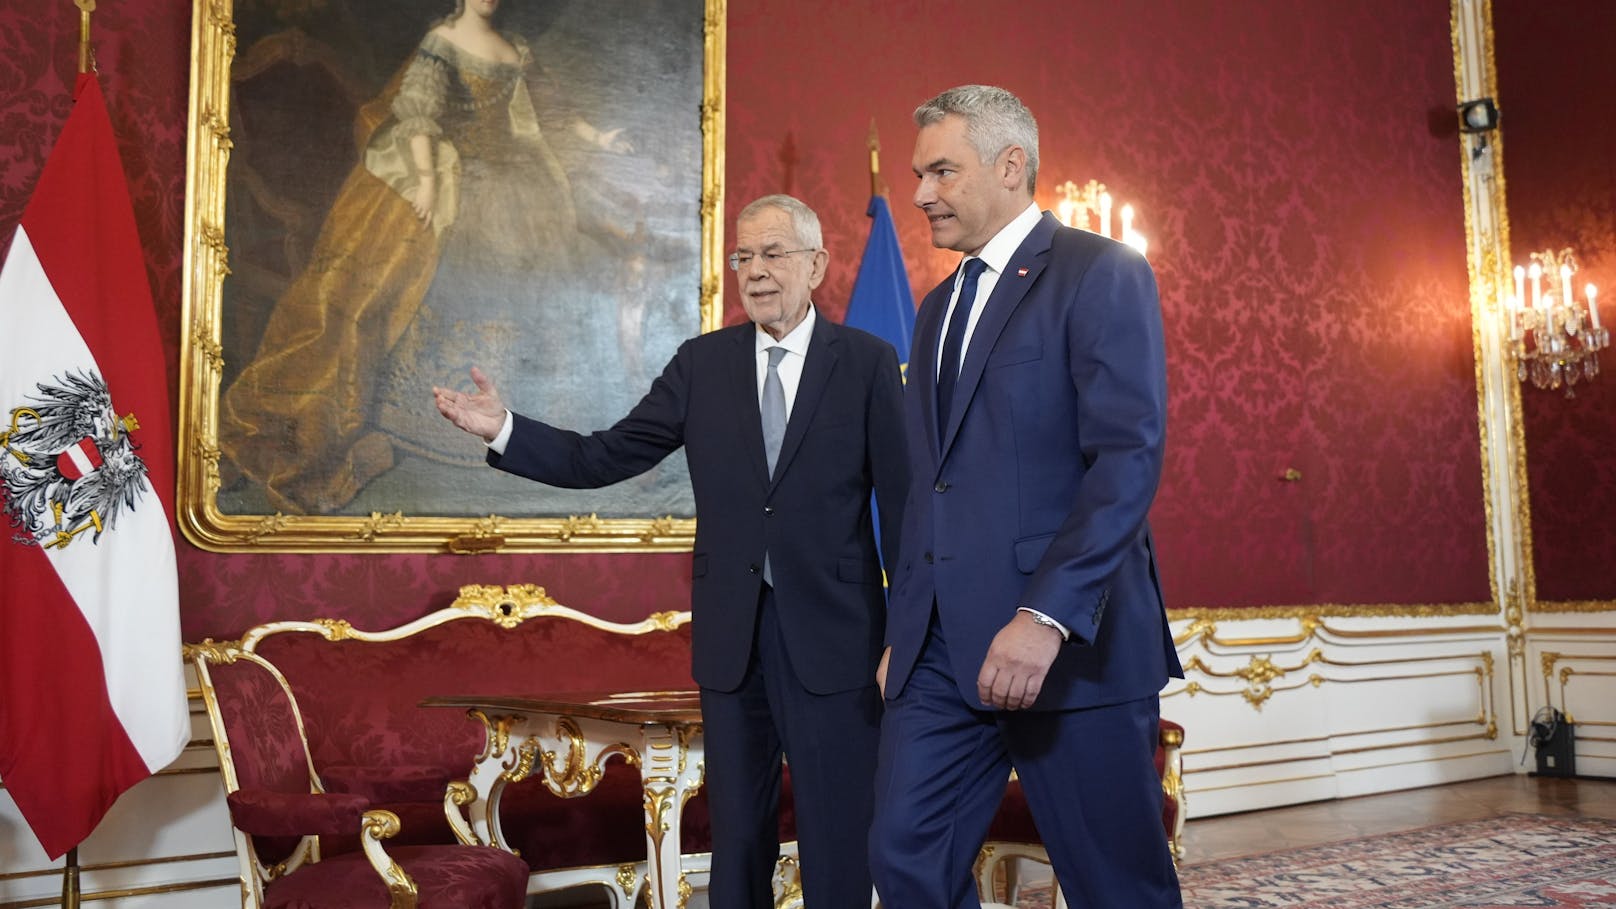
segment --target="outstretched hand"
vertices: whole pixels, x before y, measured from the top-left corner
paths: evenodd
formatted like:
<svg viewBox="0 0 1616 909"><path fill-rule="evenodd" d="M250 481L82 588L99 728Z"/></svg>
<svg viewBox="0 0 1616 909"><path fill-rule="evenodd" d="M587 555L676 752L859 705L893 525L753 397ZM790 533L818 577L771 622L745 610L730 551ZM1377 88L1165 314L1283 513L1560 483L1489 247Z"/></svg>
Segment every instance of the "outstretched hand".
<svg viewBox="0 0 1616 909"><path fill-rule="evenodd" d="M433 390L436 406L440 413L460 429L480 437L486 442L492 441L502 430L506 417L507 409L500 399L494 383L475 366L469 372L477 390L474 394L434 386Z"/></svg>

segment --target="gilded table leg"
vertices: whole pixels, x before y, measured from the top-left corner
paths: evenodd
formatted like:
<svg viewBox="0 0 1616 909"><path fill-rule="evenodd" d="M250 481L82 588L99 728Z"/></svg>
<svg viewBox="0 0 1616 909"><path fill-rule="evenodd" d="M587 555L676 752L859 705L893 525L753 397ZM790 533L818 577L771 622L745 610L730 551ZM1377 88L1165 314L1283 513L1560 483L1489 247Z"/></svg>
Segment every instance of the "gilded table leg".
<svg viewBox="0 0 1616 909"><path fill-rule="evenodd" d="M460 839L466 840L468 832L472 842L511 851L504 839L500 825L499 805L504 788L509 783L525 779L532 771L539 746L538 741L529 734L527 717L505 715L489 716L479 709L471 709L467 715L482 722L485 732L485 747L474 763L468 782L476 795L465 805L467 817L456 817L457 812L450 812L450 821Z"/></svg>
<svg viewBox="0 0 1616 909"><path fill-rule="evenodd" d="M680 832L683 807L690 796L700 789L704 775L700 727L648 726L642 727L641 776L643 785L649 867L648 880L648 901L651 909L685 909L692 889L683 873Z"/></svg>

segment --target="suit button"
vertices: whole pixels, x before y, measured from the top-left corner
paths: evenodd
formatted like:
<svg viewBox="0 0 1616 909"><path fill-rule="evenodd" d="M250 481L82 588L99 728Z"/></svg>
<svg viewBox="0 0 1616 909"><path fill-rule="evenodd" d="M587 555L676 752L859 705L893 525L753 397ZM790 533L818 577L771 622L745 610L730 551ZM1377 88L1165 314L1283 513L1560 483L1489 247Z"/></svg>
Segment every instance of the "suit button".
<svg viewBox="0 0 1616 909"><path fill-rule="evenodd" d="M949 488L949 484L940 480L934 485L934 491L938 493L943 493Z"/></svg>
<svg viewBox="0 0 1616 909"><path fill-rule="evenodd" d="M926 551L923 556L924 561L928 564L933 564L933 553L929 551Z"/></svg>
<svg viewBox="0 0 1616 909"><path fill-rule="evenodd" d="M766 516L772 516L775 512L772 506L765 506L763 511Z"/></svg>
<svg viewBox="0 0 1616 909"><path fill-rule="evenodd" d="M749 573L756 574L760 572L760 567L755 564L750 564L747 569Z"/></svg>

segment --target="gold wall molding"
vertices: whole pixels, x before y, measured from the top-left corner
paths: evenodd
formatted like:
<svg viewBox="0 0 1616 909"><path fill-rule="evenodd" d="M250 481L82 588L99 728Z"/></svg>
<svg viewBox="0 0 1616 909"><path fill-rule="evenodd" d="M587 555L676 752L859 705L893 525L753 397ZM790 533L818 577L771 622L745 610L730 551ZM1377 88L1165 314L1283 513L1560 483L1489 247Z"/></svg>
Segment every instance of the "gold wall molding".
<svg viewBox="0 0 1616 909"><path fill-rule="evenodd" d="M1169 621L1226 621L1272 619L1362 618L1381 617L1422 618L1497 614L1499 607L1495 602L1467 602L1443 604L1321 604L1233 607L1192 607L1168 608Z"/></svg>
<svg viewBox="0 0 1616 909"><path fill-rule="evenodd" d="M1553 613L1583 613L1616 612L1616 600L1538 600L1531 611L1538 614ZM1603 629L1605 633L1616 634L1616 629ZM1546 629L1539 629L1540 632Z"/></svg>

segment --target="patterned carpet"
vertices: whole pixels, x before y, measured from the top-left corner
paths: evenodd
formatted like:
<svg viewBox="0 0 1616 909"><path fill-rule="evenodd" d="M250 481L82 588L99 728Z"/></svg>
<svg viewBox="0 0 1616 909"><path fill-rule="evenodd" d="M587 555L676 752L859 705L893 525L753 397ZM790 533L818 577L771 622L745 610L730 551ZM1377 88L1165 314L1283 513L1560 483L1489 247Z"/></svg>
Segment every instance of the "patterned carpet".
<svg viewBox="0 0 1616 909"><path fill-rule="evenodd" d="M1185 909L1501 909L1517 907L1559 907L1616 906L1616 823L1597 819L1510 815L1491 819L1442 825L1396 834L1371 837L1232 860L1185 865L1181 877ZM1021 909L1042 909L1049 905L1047 892L1022 894Z"/></svg>

